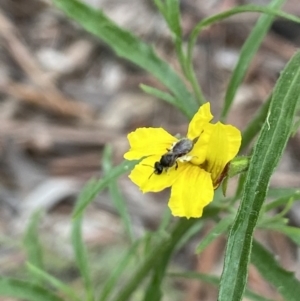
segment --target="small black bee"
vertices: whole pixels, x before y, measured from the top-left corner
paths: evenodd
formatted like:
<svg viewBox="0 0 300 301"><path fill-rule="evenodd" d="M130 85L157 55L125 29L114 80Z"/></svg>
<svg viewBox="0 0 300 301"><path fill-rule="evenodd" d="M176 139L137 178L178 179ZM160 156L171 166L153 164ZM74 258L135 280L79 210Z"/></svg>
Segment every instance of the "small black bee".
<svg viewBox="0 0 300 301"><path fill-rule="evenodd" d="M160 161L155 162L154 167L154 172L150 175L149 179L151 177L153 173L158 175L162 174L163 171L175 165L175 169L179 168L178 167L177 159L187 154L192 150L194 145L197 141L199 137L196 138L192 140L188 138L183 138L176 142L171 149L166 149L169 151L161 157Z"/></svg>

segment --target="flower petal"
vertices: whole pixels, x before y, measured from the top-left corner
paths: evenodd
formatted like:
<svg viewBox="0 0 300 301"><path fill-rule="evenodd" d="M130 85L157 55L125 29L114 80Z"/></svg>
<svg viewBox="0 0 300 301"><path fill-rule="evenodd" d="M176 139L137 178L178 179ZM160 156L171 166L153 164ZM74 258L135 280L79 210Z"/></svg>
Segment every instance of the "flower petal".
<svg viewBox="0 0 300 301"><path fill-rule="evenodd" d="M207 171L211 173L212 179L215 184L215 189L219 183L218 178L222 173L227 163L233 159L237 154L239 150L241 142L241 134L239 130L233 126L229 125L225 125L219 122L217 123L208 125L202 135L197 147L201 148L202 146L202 151L206 150L206 159L204 163L203 168Z"/></svg>
<svg viewBox="0 0 300 301"><path fill-rule="evenodd" d="M191 163L195 165L200 165L204 162L206 161L208 148L210 142L212 131L212 124L209 123L205 125L203 130L198 140L191 151L188 155L192 158Z"/></svg>
<svg viewBox="0 0 300 301"><path fill-rule="evenodd" d="M128 152L124 154L124 159L130 160L139 159L146 156L157 155L163 156L162 155L167 152L167 149L171 148L172 144L178 140L178 139L169 134L168 132L161 128L138 128L137 130L128 134L128 138L131 149Z"/></svg>
<svg viewBox="0 0 300 301"><path fill-rule="evenodd" d="M129 177L142 191L143 193L148 192L157 192L171 186L180 174L180 170L184 163L178 163L178 169L175 169L175 165L167 170L163 170L162 174L158 175L154 173L154 166L155 162L159 161L161 157L159 156L152 156L146 158L139 163L135 167L130 174Z"/></svg>
<svg viewBox="0 0 300 301"><path fill-rule="evenodd" d="M182 170L181 169L180 175L173 184L171 192L171 196L168 204L174 216L185 217L189 218L192 217L197 218L202 216L203 208L213 200L214 191L210 173L207 172L197 166L190 164L186 164Z"/></svg>
<svg viewBox="0 0 300 301"><path fill-rule="evenodd" d="M205 103L205 104L201 106L196 114L195 114L190 123L188 129L187 137L193 140L194 139L200 136L206 124L210 122L212 120L213 116L210 111L210 103Z"/></svg>

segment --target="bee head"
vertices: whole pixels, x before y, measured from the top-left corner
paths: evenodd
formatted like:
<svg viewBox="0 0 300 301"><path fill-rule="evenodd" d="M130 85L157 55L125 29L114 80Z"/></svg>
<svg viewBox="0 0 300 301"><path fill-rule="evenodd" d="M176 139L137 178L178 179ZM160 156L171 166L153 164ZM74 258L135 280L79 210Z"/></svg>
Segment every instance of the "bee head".
<svg viewBox="0 0 300 301"><path fill-rule="evenodd" d="M161 163L162 162L155 162L154 167L154 173L158 175L162 174L164 167Z"/></svg>

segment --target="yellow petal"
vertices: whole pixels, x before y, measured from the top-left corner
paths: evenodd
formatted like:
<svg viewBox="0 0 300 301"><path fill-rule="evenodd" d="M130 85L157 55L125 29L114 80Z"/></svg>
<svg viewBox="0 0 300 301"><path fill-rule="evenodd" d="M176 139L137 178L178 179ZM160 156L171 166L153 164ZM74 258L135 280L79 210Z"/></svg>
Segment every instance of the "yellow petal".
<svg viewBox="0 0 300 301"><path fill-rule="evenodd" d="M130 150L124 154L124 158L128 160L140 159L145 156L158 155L162 155L167 152L167 149L171 148L174 142L176 142L178 139L174 137L167 132L161 128L139 128L136 130L128 134L128 138L130 146Z"/></svg>
<svg viewBox="0 0 300 301"><path fill-rule="evenodd" d="M227 163L233 159L237 154L239 150L241 142L241 134L239 130L233 126L229 125L225 125L219 122L217 123L208 125L205 130L201 136L201 139L205 142L202 146L206 151L206 159L203 164L203 168L207 171L211 173L212 177L213 183L216 183L215 188L218 183L218 179L225 167ZM200 142L199 147L201 146L201 141ZM207 145L205 143L208 141Z"/></svg>
<svg viewBox="0 0 300 301"><path fill-rule="evenodd" d="M185 217L189 218L192 217L197 218L202 216L203 208L213 200L214 191L210 173L207 172L197 166L190 164L186 164L180 173L180 175L173 184L171 192L171 196L168 204L174 216Z"/></svg>
<svg viewBox="0 0 300 301"><path fill-rule="evenodd" d="M175 165L167 170L164 170L162 174L158 175L154 173L154 166L155 162L160 160L161 156L153 156L146 158L139 163L135 167L130 174L129 177L142 191L143 193L148 192L157 192L171 186L179 175L180 175L180 171L184 163L179 163L178 169L175 169Z"/></svg>
<svg viewBox="0 0 300 301"><path fill-rule="evenodd" d="M195 165L200 165L204 162L206 161L207 157L208 147L210 142L212 131L212 125L208 123L204 127L202 132L198 140L193 147L191 151L188 155L192 158L191 163Z"/></svg>
<svg viewBox="0 0 300 301"><path fill-rule="evenodd" d="M213 116L210 111L210 103L206 103L200 107L198 111L194 116L191 121L189 125L187 136L189 138L193 140L195 138L199 137L203 130L206 124L210 122L212 120Z"/></svg>

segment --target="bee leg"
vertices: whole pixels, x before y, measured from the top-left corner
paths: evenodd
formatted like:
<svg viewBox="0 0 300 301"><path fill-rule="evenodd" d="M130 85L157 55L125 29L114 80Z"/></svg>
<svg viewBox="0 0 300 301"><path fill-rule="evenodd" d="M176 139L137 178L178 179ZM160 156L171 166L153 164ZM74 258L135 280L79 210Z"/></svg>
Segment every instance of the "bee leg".
<svg viewBox="0 0 300 301"><path fill-rule="evenodd" d="M179 162L175 161L175 170L179 169L178 168L178 163Z"/></svg>

